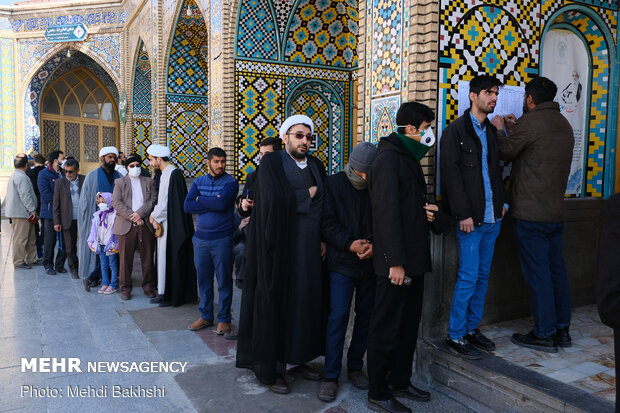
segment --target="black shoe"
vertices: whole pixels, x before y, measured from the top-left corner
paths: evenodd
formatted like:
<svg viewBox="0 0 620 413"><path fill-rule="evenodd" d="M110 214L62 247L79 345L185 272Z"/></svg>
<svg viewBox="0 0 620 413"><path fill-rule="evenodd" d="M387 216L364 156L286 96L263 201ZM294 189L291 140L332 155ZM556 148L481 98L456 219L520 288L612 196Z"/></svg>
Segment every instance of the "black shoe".
<svg viewBox="0 0 620 413"><path fill-rule="evenodd" d="M492 351L496 349L494 342L489 339L481 333L479 329L476 328L466 335L464 338L468 343L481 350L486 351Z"/></svg>
<svg viewBox="0 0 620 413"><path fill-rule="evenodd" d="M387 400L374 400L369 397L367 404L368 408L374 411L385 413L410 413L413 411L407 407L394 398Z"/></svg>
<svg viewBox="0 0 620 413"><path fill-rule="evenodd" d="M78 270L73 270L72 268L71 273L71 278L74 279L79 279Z"/></svg>
<svg viewBox="0 0 620 413"><path fill-rule="evenodd" d="M24 263L23 263L16 266L15 265L15 269L31 269L32 267L32 265Z"/></svg>
<svg viewBox="0 0 620 413"><path fill-rule="evenodd" d="M406 387L401 389L396 389L392 388L392 392L394 397L402 398L406 398L414 401L423 402L428 402L431 398L431 394L412 385Z"/></svg>
<svg viewBox="0 0 620 413"><path fill-rule="evenodd" d="M571 347L572 344L570 335L569 334L569 328L568 326L561 329L557 329L555 334L554 332L552 337L555 345L564 348Z"/></svg>
<svg viewBox="0 0 620 413"><path fill-rule="evenodd" d="M67 273L67 270L63 267L61 268L57 268L56 271L58 273Z"/></svg>
<svg viewBox="0 0 620 413"><path fill-rule="evenodd" d="M475 360L483 358L481 352L468 343L462 338L457 339L459 340L454 340L449 337L446 338L446 343L448 347L453 354L461 356L466 359Z"/></svg>
<svg viewBox="0 0 620 413"><path fill-rule="evenodd" d="M100 279L95 279L97 280L90 280L89 283L91 288L95 288L95 287L99 286L100 282Z"/></svg>
<svg viewBox="0 0 620 413"><path fill-rule="evenodd" d="M550 337L544 338L540 338L535 335L533 331L531 331L526 335L516 333L512 335L511 340L513 343L521 346L551 353L557 353L558 349L554 343L553 339Z"/></svg>
<svg viewBox="0 0 620 413"><path fill-rule="evenodd" d="M90 280L88 278L84 278L83 280L84 288L86 292L90 292L91 287Z"/></svg>
<svg viewBox="0 0 620 413"><path fill-rule="evenodd" d="M56 275L56 271L52 268L47 268L46 270L46 274L51 275Z"/></svg>
<svg viewBox="0 0 620 413"><path fill-rule="evenodd" d="M157 296L151 299L150 298L150 303L154 304L158 304L164 301L164 295L162 294L158 294Z"/></svg>
<svg viewBox="0 0 620 413"><path fill-rule="evenodd" d="M36 260L30 265L35 266L42 266L43 264L43 260L44 259L40 258Z"/></svg>

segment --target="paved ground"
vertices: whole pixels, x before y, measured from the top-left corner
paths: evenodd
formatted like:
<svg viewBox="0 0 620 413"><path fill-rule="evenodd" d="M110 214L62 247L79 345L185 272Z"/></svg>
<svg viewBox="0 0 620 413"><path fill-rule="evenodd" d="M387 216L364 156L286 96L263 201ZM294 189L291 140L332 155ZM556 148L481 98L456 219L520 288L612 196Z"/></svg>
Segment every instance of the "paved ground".
<svg viewBox="0 0 620 413"><path fill-rule="evenodd" d="M306 381L294 375L290 376L292 393L286 396L276 395L256 381L251 372L234 368L235 342L226 341L212 330L190 332L185 327L197 317L196 305L188 305L178 308L154 308L138 290L131 301L121 301L119 294L104 296L84 291L81 280L72 280L68 274L46 275L41 267L25 270L14 270L10 258L10 225L2 218L0 240L0 411L53 412L161 411L170 412L322 412L338 413L367 411L365 404L366 393L353 388L346 379L342 380L339 397L334 403L326 404L315 398L319 383ZM145 372L107 373L88 372L84 369L88 362L126 362L160 361L188 363L183 373L149 373ZM22 372L22 358L75 357L80 359L83 372L45 373ZM442 393L445 389L433 388L433 401L422 404L407 403L418 412L465 412L472 411ZM157 389L156 397L130 397L131 393L112 398L115 387ZM233 314L238 314L241 291L234 289ZM78 386L94 397L83 397L69 394ZM95 397L97 389L107 389L107 397ZM139 285L139 275L135 275L133 285ZM322 367L322 359L314 362L317 367Z"/></svg>

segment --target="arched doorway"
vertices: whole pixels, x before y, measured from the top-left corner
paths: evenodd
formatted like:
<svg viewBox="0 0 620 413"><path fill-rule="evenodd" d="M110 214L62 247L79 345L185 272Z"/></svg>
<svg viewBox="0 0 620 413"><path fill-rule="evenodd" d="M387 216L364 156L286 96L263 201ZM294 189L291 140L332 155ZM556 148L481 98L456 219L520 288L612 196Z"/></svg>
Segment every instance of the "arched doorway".
<svg viewBox="0 0 620 413"><path fill-rule="evenodd" d="M73 156L81 162L81 172L87 172L96 168L99 161L99 149L104 146L118 146L119 140L119 129L116 103L110 92L105 86L91 71L84 67L78 67L67 72L54 81L44 90L41 101L41 148L44 155L58 149L63 151L67 156Z"/></svg>

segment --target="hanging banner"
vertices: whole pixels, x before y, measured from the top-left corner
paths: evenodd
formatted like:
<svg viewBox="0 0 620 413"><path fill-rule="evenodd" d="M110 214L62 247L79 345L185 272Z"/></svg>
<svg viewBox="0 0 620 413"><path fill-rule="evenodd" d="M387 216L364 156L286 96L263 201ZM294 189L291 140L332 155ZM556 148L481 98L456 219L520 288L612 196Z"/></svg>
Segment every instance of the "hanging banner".
<svg viewBox="0 0 620 413"><path fill-rule="evenodd" d="M119 117L120 121L124 124L126 122L127 102L126 94L124 90L123 90L120 97L118 107L119 113Z"/></svg>
<svg viewBox="0 0 620 413"><path fill-rule="evenodd" d="M558 89L555 101L559 103L561 112L567 119L572 126L575 140L571 169L566 191L567 195L581 196L584 188L584 178L585 156L587 148L586 138L588 129L587 115L588 99L590 92L588 79L590 78L588 52L582 40L571 31L554 29L549 31L545 36L542 56L542 75L554 81Z"/></svg>

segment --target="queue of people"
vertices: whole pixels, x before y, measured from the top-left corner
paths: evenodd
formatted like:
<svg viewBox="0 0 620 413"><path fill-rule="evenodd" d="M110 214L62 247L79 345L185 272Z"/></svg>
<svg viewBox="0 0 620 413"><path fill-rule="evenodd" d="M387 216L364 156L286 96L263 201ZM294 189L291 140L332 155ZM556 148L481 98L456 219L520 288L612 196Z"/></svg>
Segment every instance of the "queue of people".
<svg viewBox="0 0 620 413"><path fill-rule="evenodd" d="M222 148L211 148L207 155L208 173L194 180L188 192L182 171L173 166L169 147L154 144L147 149L156 180L143 175L143 158L132 153L121 162L116 147L101 148L100 167L85 176L79 174L79 162L56 150L50 154L48 167L37 170L40 206L27 170L27 156L17 155L7 197L7 213L13 225L13 265L22 270L41 263L49 275L66 272L63 264L68 260L72 278L82 278L86 292L100 284L99 294L120 293L122 300L131 300L133 260L136 249L140 252L143 293L159 306L177 306L199 300L199 317L187 328L194 331L217 324L217 334L238 342L236 366L250 369L274 394L290 393L287 375L294 370L307 380L321 381L317 397L327 403L337 398L349 314L355 296L353 331L347 354L347 377L356 388L368 390L368 408L382 412L411 412L398 398L429 402L432 394L411 384L414 356L422 313L425 277L431 270L430 232L444 234L454 227L458 245L459 263L445 345L455 354L470 359L481 359L481 351L492 351L496 345L479 330L495 245L505 214L512 212L522 269L533 296L534 327L529 333L513 335L514 344L550 352L572 345L569 333L571 307L568 282L562 258L563 202L574 142L572 130L553 101L557 88L549 79L537 78L526 85L522 118L492 116L502 82L490 75L480 75L470 82L471 109L445 129L441 138L440 167L443 201L441 207L429 198L421 162L436 141L431 128L435 115L430 107L416 102L403 102L396 115L396 130L377 144L362 142L354 148L343 170L327 178L322 161L309 154L316 128L306 115L291 115L281 125L278 138L265 138L260 144L260 166L249 176L241 193L238 182L226 172L227 154ZM242 295L238 329L232 325L233 266ZM502 180L500 159L514 162L509 196ZM40 215L43 223L43 260L37 260L35 225ZM306 364L325 354L324 374ZM214 279L218 289L218 312L214 315ZM362 371L367 354L367 375Z"/></svg>

